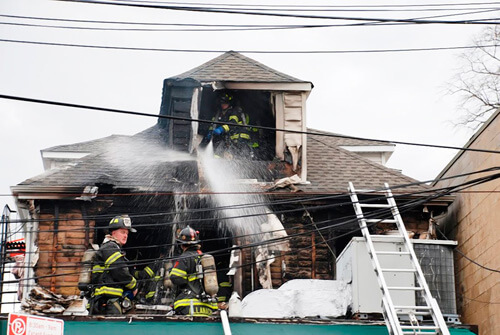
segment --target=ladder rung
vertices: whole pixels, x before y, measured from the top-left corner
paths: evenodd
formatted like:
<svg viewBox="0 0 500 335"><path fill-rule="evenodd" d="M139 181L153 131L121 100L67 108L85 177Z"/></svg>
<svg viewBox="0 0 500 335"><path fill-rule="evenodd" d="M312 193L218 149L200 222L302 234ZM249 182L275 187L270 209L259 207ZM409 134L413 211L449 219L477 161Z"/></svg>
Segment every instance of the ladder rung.
<svg viewBox="0 0 500 335"><path fill-rule="evenodd" d="M393 219L366 219L365 221L368 223L396 223L397 221Z"/></svg>
<svg viewBox="0 0 500 335"><path fill-rule="evenodd" d="M392 290L409 290L420 291L424 289L421 287L387 287L387 289Z"/></svg>
<svg viewBox="0 0 500 335"><path fill-rule="evenodd" d="M421 310L430 310L433 308L429 306L394 306L395 309L404 309Z"/></svg>
<svg viewBox="0 0 500 335"><path fill-rule="evenodd" d="M384 272L416 272L416 270L414 269L403 269L387 268L382 268L380 269Z"/></svg>
<svg viewBox="0 0 500 335"><path fill-rule="evenodd" d="M365 237L368 250L376 275L381 279L384 316L391 334L432 335L437 335L448 334L445 322L441 315L435 299L431 297L426 297L429 295L425 278L421 278L420 268L418 261L413 253L413 248L412 244L404 233L404 224L401 219L397 214L398 208L387 183L385 185L386 190L379 192L372 190L357 190L357 192L370 193L385 193L387 203L380 202L362 203L358 200L353 184L349 181L349 189L350 195L359 224ZM403 251L377 251L371 240L371 236L370 232L367 228L367 223L392 223L398 225L399 235L390 235L398 238L393 241L401 241L404 246ZM412 292L421 291L426 298L432 298L429 305L421 306L394 306L391 300L392 291L405 291ZM384 279L384 273L412 273L418 275L421 284L411 283L406 285L422 285L420 286L387 286ZM408 255L411 263L402 268L390 268L391 264L386 264L389 268L381 267L380 263L376 256L382 256L384 255L394 255L399 256ZM369 215L370 218L365 218L363 212L363 208L386 209L381 211L387 213L391 212L393 219L388 219L392 216L386 216L386 219L375 219ZM426 322L420 325L417 316L432 316L434 323ZM375 214L376 210L368 211L370 213ZM403 322L407 317L410 322ZM388 261L384 257L383 261ZM376 215L380 217L385 215Z"/></svg>
<svg viewBox="0 0 500 335"><path fill-rule="evenodd" d="M360 207L367 208L391 208L392 206L388 204L360 204L359 203Z"/></svg>
<svg viewBox="0 0 500 335"><path fill-rule="evenodd" d="M437 326L419 326L405 325L401 325L402 330L403 329L407 329L424 330L438 330L441 329Z"/></svg>
<svg viewBox="0 0 500 335"><path fill-rule="evenodd" d="M400 252L402 251L375 251L375 254L380 255L410 255L410 252L406 251Z"/></svg>
<svg viewBox="0 0 500 335"><path fill-rule="evenodd" d="M355 189L357 190L352 190L354 193L354 191L360 193L377 193L382 194L380 193L384 194L385 192L385 190L381 190L365 189Z"/></svg>
<svg viewBox="0 0 500 335"><path fill-rule="evenodd" d="M403 311L397 311L396 309L396 314L401 315L407 315L411 313L411 314L416 315L420 315L424 316L431 315L431 313L429 312L415 312L411 311L413 312Z"/></svg>

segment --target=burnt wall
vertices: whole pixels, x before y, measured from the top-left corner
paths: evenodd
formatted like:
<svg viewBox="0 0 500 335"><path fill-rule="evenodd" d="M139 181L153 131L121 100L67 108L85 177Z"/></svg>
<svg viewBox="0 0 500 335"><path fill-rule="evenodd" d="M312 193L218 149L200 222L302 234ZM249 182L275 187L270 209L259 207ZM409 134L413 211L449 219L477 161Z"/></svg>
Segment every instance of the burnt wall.
<svg viewBox="0 0 500 335"><path fill-rule="evenodd" d="M70 295L76 295L80 293L77 287L79 276L81 261L84 251L87 249L89 241L93 240L95 222L91 220L86 221L83 212L87 211L80 206L62 203L45 204L41 209L37 244L39 248L39 259L35 268L35 276L38 277L38 284L43 287L59 294Z"/></svg>

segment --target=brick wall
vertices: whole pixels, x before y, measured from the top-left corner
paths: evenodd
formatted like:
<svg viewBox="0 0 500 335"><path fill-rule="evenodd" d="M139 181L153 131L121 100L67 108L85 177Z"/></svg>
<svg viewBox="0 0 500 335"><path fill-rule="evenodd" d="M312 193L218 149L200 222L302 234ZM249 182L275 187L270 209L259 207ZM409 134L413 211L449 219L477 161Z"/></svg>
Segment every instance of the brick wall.
<svg viewBox="0 0 500 335"><path fill-rule="evenodd" d="M462 193L457 194L457 198L449 209L449 213L444 222L448 233L458 241L458 248L468 257L480 264L489 268L500 270L500 237L499 230L500 196L500 182L499 179L473 187ZM457 304L463 323L478 325L481 335L492 334L500 334L500 273L484 269L468 260L459 254L456 254L456 276L458 300ZM444 176L449 176L500 166L500 154L474 152L464 152L446 172ZM470 147L494 150L500 151L500 115L497 115L490 125L480 133ZM462 183L481 176L477 175L468 176L440 182L435 186L440 187Z"/></svg>
<svg viewBox="0 0 500 335"><path fill-rule="evenodd" d="M86 238L86 234L84 229L85 225L81 211L77 209L68 209L60 208L58 224L54 222L54 213L41 213L40 218L39 232L37 242L39 249L39 259L35 271L35 275L39 278L38 282L41 286L59 294L68 295L78 295L80 292L77 287L80 269L81 259L88 245L85 245ZM93 229L92 228L87 235L91 242L93 238ZM94 227L95 221L89 221L90 228Z"/></svg>

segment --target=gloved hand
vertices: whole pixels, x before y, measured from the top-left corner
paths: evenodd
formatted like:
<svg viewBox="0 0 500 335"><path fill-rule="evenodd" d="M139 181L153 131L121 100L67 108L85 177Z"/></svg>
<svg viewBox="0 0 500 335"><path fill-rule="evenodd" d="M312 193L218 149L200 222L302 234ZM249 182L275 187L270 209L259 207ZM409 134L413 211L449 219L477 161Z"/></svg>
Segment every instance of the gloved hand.
<svg viewBox="0 0 500 335"><path fill-rule="evenodd" d="M204 139L204 141L209 142L211 140L212 136L212 132L208 132L210 133L207 133Z"/></svg>
<svg viewBox="0 0 500 335"><path fill-rule="evenodd" d="M222 135L220 134L224 133L224 130L222 126L220 125L218 126L213 130L213 134L216 135Z"/></svg>
<svg viewBox="0 0 500 335"><path fill-rule="evenodd" d="M135 293L134 295L134 291L128 290L129 291L125 291L123 294L124 298L129 298L127 299L133 300Z"/></svg>

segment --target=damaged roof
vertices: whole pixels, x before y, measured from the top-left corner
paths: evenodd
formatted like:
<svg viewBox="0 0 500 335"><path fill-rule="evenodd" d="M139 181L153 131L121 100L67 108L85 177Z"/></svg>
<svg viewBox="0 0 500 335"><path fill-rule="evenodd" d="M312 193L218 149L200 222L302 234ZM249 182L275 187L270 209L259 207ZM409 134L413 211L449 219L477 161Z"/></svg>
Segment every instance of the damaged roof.
<svg viewBox="0 0 500 335"><path fill-rule="evenodd" d="M90 152L94 152L104 145L108 143L112 143L118 139L128 138L130 136L124 135L111 135L106 137L105 137L94 140L86 141L72 144L55 146L40 150L43 152Z"/></svg>
<svg viewBox="0 0 500 335"><path fill-rule="evenodd" d="M82 187L100 184L108 184L118 188L145 191L167 191L182 189L189 185L194 186L198 181L196 162L191 155L166 149L163 139L162 128L156 125L133 136L112 136L92 141L63 146L53 147L53 151L68 147L73 151L94 149L91 154L65 167L51 170L32 178L26 180L11 189L14 193L32 189L60 187ZM301 191L313 193L328 193L345 192L350 181L358 188L380 188L387 182L391 187L404 184L417 183L418 181L402 174L398 171L388 168L364 158L357 154L338 147L350 143L357 145L367 145L368 141L347 139L339 137L328 137L317 135L308 135L307 156L308 180L310 184L298 186ZM406 188L404 192L428 190L427 186L421 184ZM386 145L385 141L379 144Z"/></svg>
<svg viewBox="0 0 500 335"><path fill-rule="evenodd" d="M320 193L326 193L347 192L348 182L352 182L356 188L371 189L379 189L387 182L392 189L398 185L405 185L420 182L410 177L406 176L397 170L388 168L380 164L374 162L357 154L344 149L338 146L347 145L345 140L350 140L336 137L328 137L317 135L307 135L307 174L310 185L300 185L300 189L305 192ZM404 192L422 191L429 190L428 186L424 184L419 184L406 187ZM366 145L365 140L356 140L353 145ZM392 192L397 193L397 188ZM380 143L387 145L384 141Z"/></svg>
<svg viewBox="0 0 500 335"><path fill-rule="evenodd" d="M298 79L273 69L241 54L234 51L229 51L201 65L179 75L171 77L170 79L180 80L185 79L193 79L202 82L224 81L235 82L249 82L282 83L309 83L309 82Z"/></svg>
<svg viewBox="0 0 500 335"><path fill-rule="evenodd" d="M133 136L111 136L98 140L51 148L55 150L71 148L73 152L93 150L90 154L65 166L49 170L39 175L26 180L11 188L14 194L34 191L43 192L44 189L61 191L65 189L78 190L88 186L92 186L102 184L111 185L116 189L127 189L137 191L164 191L185 190L197 183L197 163L189 154L175 152L166 148L161 139L161 128L154 126Z"/></svg>

